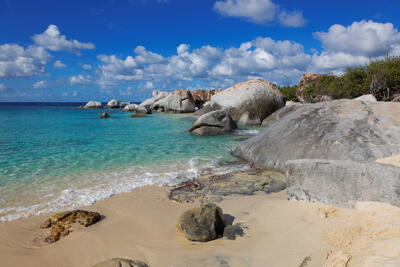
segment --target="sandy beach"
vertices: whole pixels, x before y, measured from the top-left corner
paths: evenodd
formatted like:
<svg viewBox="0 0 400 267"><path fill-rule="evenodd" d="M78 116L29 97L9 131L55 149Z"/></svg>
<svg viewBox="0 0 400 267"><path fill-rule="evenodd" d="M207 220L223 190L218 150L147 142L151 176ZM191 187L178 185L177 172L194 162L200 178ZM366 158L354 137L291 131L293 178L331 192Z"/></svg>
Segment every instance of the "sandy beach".
<svg viewBox="0 0 400 267"><path fill-rule="evenodd" d="M168 187L148 186L98 202L83 209L101 212L104 217L100 222L87 228L77 227L75 231L53 244L47 244L42 241L48 231L38 227L50 214L45 214L0 224L0 266L89 266L109 258L118 257L140 260L152 266L324 266L384 266L384 262L393 264L394 258L400 256L400 209L386 204L365 202L358 204L355 210L337 208L315 203L293 202L287 201L285 191L270 194L258 193L252 196L229 196L218 204L223 209L228 222L245 224L245 235L234 240L220 239L205 243L190 242L175 227L177 219L182 212L198 204L182 204L167 199Z"/></svg>

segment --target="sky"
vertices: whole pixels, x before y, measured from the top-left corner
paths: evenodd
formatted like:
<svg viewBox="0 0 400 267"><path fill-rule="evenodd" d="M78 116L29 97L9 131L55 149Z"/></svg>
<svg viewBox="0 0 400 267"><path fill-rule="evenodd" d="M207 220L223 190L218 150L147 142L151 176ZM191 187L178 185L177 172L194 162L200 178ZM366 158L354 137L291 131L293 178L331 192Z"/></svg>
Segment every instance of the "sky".
<svg viewBox="0 0 400 267"><path fill-rule="evenodd" d="M341 73L348 67L366 66L371 60L382 58L386 54L400 57L400 19L398 15L400 0L337 0L333 1L309 0L305 1L287 0L75 0L44 1L0 0L0 102L15 101L25 102L34 101L106 101L114 98L124 101L141 101L151 96L153 90L197 89L226 88L238 82L255 78L262 78L280 85L296 85L302 73Z"/></svg>

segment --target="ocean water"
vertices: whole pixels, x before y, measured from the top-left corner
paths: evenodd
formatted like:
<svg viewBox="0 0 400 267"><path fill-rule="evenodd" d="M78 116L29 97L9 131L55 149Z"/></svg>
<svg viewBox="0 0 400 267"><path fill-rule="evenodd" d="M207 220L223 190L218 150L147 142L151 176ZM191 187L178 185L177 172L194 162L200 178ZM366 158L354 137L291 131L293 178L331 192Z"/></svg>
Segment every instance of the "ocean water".
<svg viewBox="0 0 400 267"><path fill-rule="evenodd" d="M117 110L107 110L112 119L97 119L102 110L79 110L74 108L83 103L0 103L0 221L7 221L42 213L87 205L121 192L128 192L137 187L153 184L167 185L181 182L209 172L225 173L237 169L249 168L246 164L238 162L230 153L240 141L240 136L253 135L259 131L255 128L238 130L232 135L209 137L201 137L193 136L186 132L192 121L187 119L187 115L177 114L152 114L145 118L130 118L128 113Z"/></svg>

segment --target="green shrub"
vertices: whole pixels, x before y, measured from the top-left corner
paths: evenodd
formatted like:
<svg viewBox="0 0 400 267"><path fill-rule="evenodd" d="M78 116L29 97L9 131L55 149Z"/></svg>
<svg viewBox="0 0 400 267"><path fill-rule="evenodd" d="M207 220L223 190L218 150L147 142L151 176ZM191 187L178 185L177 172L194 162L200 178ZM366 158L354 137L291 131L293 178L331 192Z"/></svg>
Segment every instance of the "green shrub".
<svg viewBox="0 0 400 267"><path fill-rule="evenodd" d="M279 87L280 90L287 102L288 101L293 101L298 102L298 97L297 99L296 93L297 85L293 85L293 86L288 85L288 86Z"/></svg>

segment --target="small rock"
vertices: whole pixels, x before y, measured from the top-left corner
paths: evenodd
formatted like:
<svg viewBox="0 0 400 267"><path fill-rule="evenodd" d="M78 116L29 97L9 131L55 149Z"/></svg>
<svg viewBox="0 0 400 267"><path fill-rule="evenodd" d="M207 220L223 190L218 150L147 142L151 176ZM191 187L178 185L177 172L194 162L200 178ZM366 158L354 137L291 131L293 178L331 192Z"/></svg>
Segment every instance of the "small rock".
<svg viewBox="0 0 400 267"><path fill-rule="evenodd" d="M109 117L108 113L105 112L103 113L98 117L101 118L110 118L110 115Z"/></svg>
<svg viewBox="0 0 400 267"><path fill-rule="evenodd" d="M218 238L222 236L226 223L224 218L223 213L221 208L213 204L206 204L199 207L191 209L183 213L180 217L177 223L177 228L182 231L186 238L192 241L196 241L205 242L213 240Z"/></svg>
<svg viewBox="0 0 400 267"><path fill-rule="evenodd" d="M134 113L130 115L131 118L144 117L146 117L146 114L144 113Z"/></svg>
<svg viewBox="0 0 400 267"><path fill-rule="evenodd" d="M145 263L140 261L127 259L119 258L112 258L96 264L92 266L95 267L147 267L149 266Z"/></svg>
<svg viewBox="0 0 400 267"><path fill-rule="evenodd" d="M225 227L223 234L224 237L230 240L235 240L237 235L241 236L241 238L244 234L244 233L243 229L242 224L238 223L234 225L229 225Z"/></svg>

